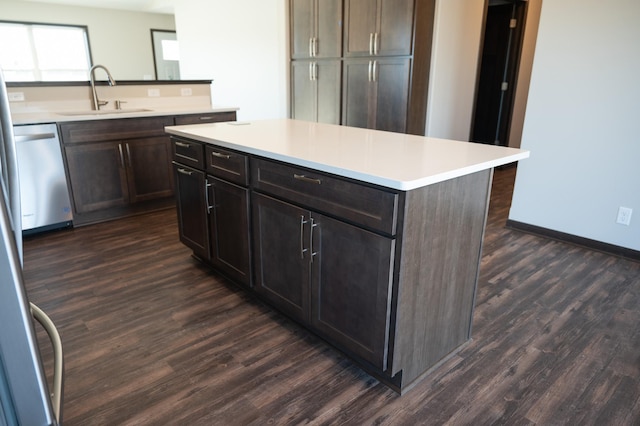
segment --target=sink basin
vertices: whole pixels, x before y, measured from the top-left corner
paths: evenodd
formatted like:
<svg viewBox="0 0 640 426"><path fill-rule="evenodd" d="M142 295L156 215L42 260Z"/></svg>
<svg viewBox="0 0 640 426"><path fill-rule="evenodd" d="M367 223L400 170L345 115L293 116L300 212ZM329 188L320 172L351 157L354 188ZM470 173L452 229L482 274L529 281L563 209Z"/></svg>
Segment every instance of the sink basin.
<svg viewBox="0 0 640 426"><path fill-rule="evenodd" d="M153 110L141 108L130 108L132 109L108 110L95 110L73 111L67 111L57 112L57 114L65 116L72 116L95 115L104 115L117 114L134 113L151 111Z"/></svg>

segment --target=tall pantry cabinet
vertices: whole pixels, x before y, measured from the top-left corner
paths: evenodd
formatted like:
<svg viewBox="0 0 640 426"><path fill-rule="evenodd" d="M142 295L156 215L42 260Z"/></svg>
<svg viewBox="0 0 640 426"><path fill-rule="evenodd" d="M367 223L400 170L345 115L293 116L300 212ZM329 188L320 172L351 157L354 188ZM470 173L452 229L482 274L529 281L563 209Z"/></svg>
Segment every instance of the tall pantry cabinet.
<svg viewBox="0 0 640 426"><path fill-rule="evenodd" d="M292 118L406 133L424 134L435 0L290 0L291 54Z"/></svg>

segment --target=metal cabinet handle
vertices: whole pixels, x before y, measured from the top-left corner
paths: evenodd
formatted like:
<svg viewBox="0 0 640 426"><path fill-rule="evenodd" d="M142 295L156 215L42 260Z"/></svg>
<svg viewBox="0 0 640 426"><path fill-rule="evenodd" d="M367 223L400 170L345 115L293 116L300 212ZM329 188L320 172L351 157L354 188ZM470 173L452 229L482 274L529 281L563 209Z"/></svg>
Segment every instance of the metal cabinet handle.
<svg viewBox="0 0 640 426"><path fill-rule="evenodd" d="M124 156L123 152L122 145L120 142L118 145L120 159L121 167L124 168L125 168Z"/></svg>
<svg viewBox="0 0 640 426"><path fill-rule="evenodd" d="M304 175L295 174L293 175L294 179L316 184L321 184L321 180L317 178L311 178Z"/></svg>
<svg viewBox="0 0 640 426"><path fill-rule="evenodd" d="M316 57L317 55L318 40L317 37L314 37L313 40L313 57Z"/></svg>
<svg viewBox="0 0 640 426"><path fill-rule="evenodd" d="M369 44L369 54L372 55L373 55L373 44L374 34L372 33L370 33Z"/></svg>
<svg viewBox="0 0 640 426"><path fill-rule="evenodd" d="M377 60L375 60L373 61L372 76L372 80L373 82L377 81Z"/></svg>
<svg viewBox="0 0 640 426"><path fill-rule="evenodd" d="M210 121L215 119L215 117L213 116L203 116L199 117L199 120L204 121Z"/></svg>
<svg viewBox="0 0 640 426"><path fill-rule="evenodd" d="M189 148L190 146L190 144L178 141L174 141L175 145L181 147Z"/></svg>
<svg viewBox="0 0 640 426"><path fill-rule="evenodd" d="M231 155L225 154L218 152L212 151L211 154L212 156L225 159L230 159L231 157Z"/></svg>
<svg viewBox="0 0 640 426"><path fill-rule="evenodd" d="M41 133L41 134L19 135L14 135L15 142L18 143L37 140L42 140L51 139L55 138L55 134L51 133Z"/></svg>
<svg viewBox="0 0 640 426"><path fill-rule="evenodd" d="M314 62L310 62L309 65L309 80L312 81L314 80L313 63Z"/></svg>
<svg viewBox="0 0 640 426"><path fill-rule="evenodd" d="M310 230L310 238L309 242L310 254L310 262L313 263L313 259L316 254L318 253L313 251L313 242L314 228L318 226L318 224L314 222L314 221L313 217L309 220L311 221Z"/></svg>
<svg viewBox="0 0 640 426"><path fill-rule="evenodd" d="M372 80L372 61L369 61L368 66L368 81L371 82Z"/></svg>
<svg viewBox="0 0 640 426"><path fill-rule="evenodd" d="M213 207L210 202L209 195L209 189L212 185L213 184L209 183L208 179L205 179L205 199L207 211L207 214L210 214Z"/></svg>
<svg viewBox="0 0 640 426"><path fill-rule="evenodd" d="M125 143L126 150L127 156L127 163L129 167L132 167L132 162L130 148L129 143Z"/></svg>
<svg viewBox="0 0 640 426"><path fill-rule="evenodd" d="M315 62L313 62L313 80L316 81L317 79L317 63Z"/></svg>
<svg viewBox="0 0 640 426"><path fill-rule="evenodd" d="M177 171L182 174L189 176L190 176L194 173L191 171L189 171L183 168L178 168Z"/></svg>
<svg viewBox="0 0 640 426"><path fill-rule="evenodd" d="M308 223L305 219L304 215L301 215L300 218L300 258L304 260L304 254L307 250L304 246L304 237L303 239L304 231L304 226L307 222Z"/></svg>
<svg viewBox="0 0 640 426"><path fill-rule="evenodd" d="M313 57L313 37L310 37L309 40L309 57Z"/></svg>
<svg viewBox="0 0 640 426"><path fill-rule="evenodd" d="M373 54L374 56L378 54L378 32L374 33L373 46Z"/></svg>

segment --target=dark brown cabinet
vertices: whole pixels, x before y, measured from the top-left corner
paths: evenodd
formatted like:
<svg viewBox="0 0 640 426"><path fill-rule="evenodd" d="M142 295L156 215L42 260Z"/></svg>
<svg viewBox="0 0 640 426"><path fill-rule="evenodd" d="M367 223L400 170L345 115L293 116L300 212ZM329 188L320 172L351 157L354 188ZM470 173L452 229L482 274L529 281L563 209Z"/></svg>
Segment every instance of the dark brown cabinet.
<svg viewBox="0 0 640 426"><path fill-rule="evenodd" d="M492 170L486 170L406 191L399 191L284 162L220 148L213 141L205 146L204 160L208 173L176 178L181 206L181 237L191 248L207 247L210 251L209 264L232 277L222 264L249 265L248 272L234 279L243 285L246 275L253 275L252 292L345 352L386 384L402 392L469 342L483 232L489 197ZM185 157L199 157L189 152L191 140L173 139L187 145L179 152ZM187 232L210 239L209 245L202 239L196 243L183 237ZM214 255L216 241L232 253ZM252 257L236 257L248 247ZM213 218L206 212L220 208L220 214ZM196 211L191 216L185 210L190 208ZM295 143L299 135L285 142ZM183 182L192 182L192 190ZM182 190L191 191L183 197Z"/></svg>
<svg viewBox="0 0 640 426"><path fill-rule="evenodd" d="M414 10L414 0L345 0L345 24L344 57L359 56L407 56L412 54Z"/></svg>
<svg viewBox="0 0 640 426"><path fill-rule="evenodd" d="M199 142L172 138L174 165L177 193L176 199L178 214L180 239L186 245L191 248L196 256L209 263L239 283L249 286L251 282L250 263L249 218L248 159L246 155L209 145L205 146Z"/></svg>
<svg viewBox="0 0 640 426"><path fill-rule="evenodd" d="M371 59L350 59L344 61L343 92L343 105L342 124L349 126L376 129L403 133L407 131L407 116L409 96L410 68L411 59L405 58L373 58Z"/></svg>
<svg viewBox="0 0 640 426"><path fill-rule="evenodd" d="M340 124L340 113L341 61L337 60L309 61L303 60L291 62L292 70L292 118L296 119L333 124Z"/></svg>
<svg viewBox="0 0 640 426"><path fill-rule="evenodd" d="M314 55L315 13L322 8L323 0L290 0L292 61L291 66L291 118L421 135L425 135L430 64L435 6L435 0L344 0L339 2L344 11L344 23L342 30L342 47L339 57L334 58L340 62L339 70ZM323 6L334 8L334 0ZM312 62L300 62L304 58ZM336 103L335 94L340 98Z"/></svg>
<svg viewBox="0 0 640 426"><path fill-rule="evenodd" d="M164 126L172 124L170 117L106 120L64 123L60 125L68 174L74 206L74 224L82 224L84 220L91 221L98 217L94 213L104 211L102 218L118 217L124 214L127 206L149 201L169 198L173 195L174 185L171 168L171 155L169 137L163 134Z"/></svg>
<svg viewBox="0 0 640 426"><path fill-rule="evenodd" d="M291 57L295 59L316 58L337 58L341 56L342 42L342 0L291 0L290 6L291 10Z"/></svg>
<svg viewBox="0 0 640 426"><path fill-rule="evenodd" d="M254 266L256 273L255 289L277 307L352 353L356 354L382 370L387 369L386 346L389 336L389 317L395 239L363 228L368 227L393 233L397 194L347 182L325 174L257 159L252 165L253 187L263 193L253 192L252 205L253 210ZM322 210L344 219L331 218Z"/></svg>
<svg viewBox="0 0 640 426"><path fill-rule="evenodd" d="M179 237L182 243L191 248L195 256L207 261L210 257L210 247L208 227L208 208L206 200L205 191L206 185L204 172L192 168L182 164L174 163L173 167L175 172L176 192L176 201L179 229Z"/></svg>

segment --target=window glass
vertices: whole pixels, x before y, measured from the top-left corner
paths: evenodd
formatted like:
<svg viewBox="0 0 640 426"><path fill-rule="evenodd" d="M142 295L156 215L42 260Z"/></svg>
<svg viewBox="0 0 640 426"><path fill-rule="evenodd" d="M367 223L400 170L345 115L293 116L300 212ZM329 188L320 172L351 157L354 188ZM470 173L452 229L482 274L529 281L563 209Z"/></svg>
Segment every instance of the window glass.
<svg viewBox="0 0 640 426"><path fill-rule="evenodd" d="M11 40L11 43L0 43L0 65L7 81L79 81L88 80L88 75L91 65L86 27L20 23L0 22L0 40Z"/></svg>

